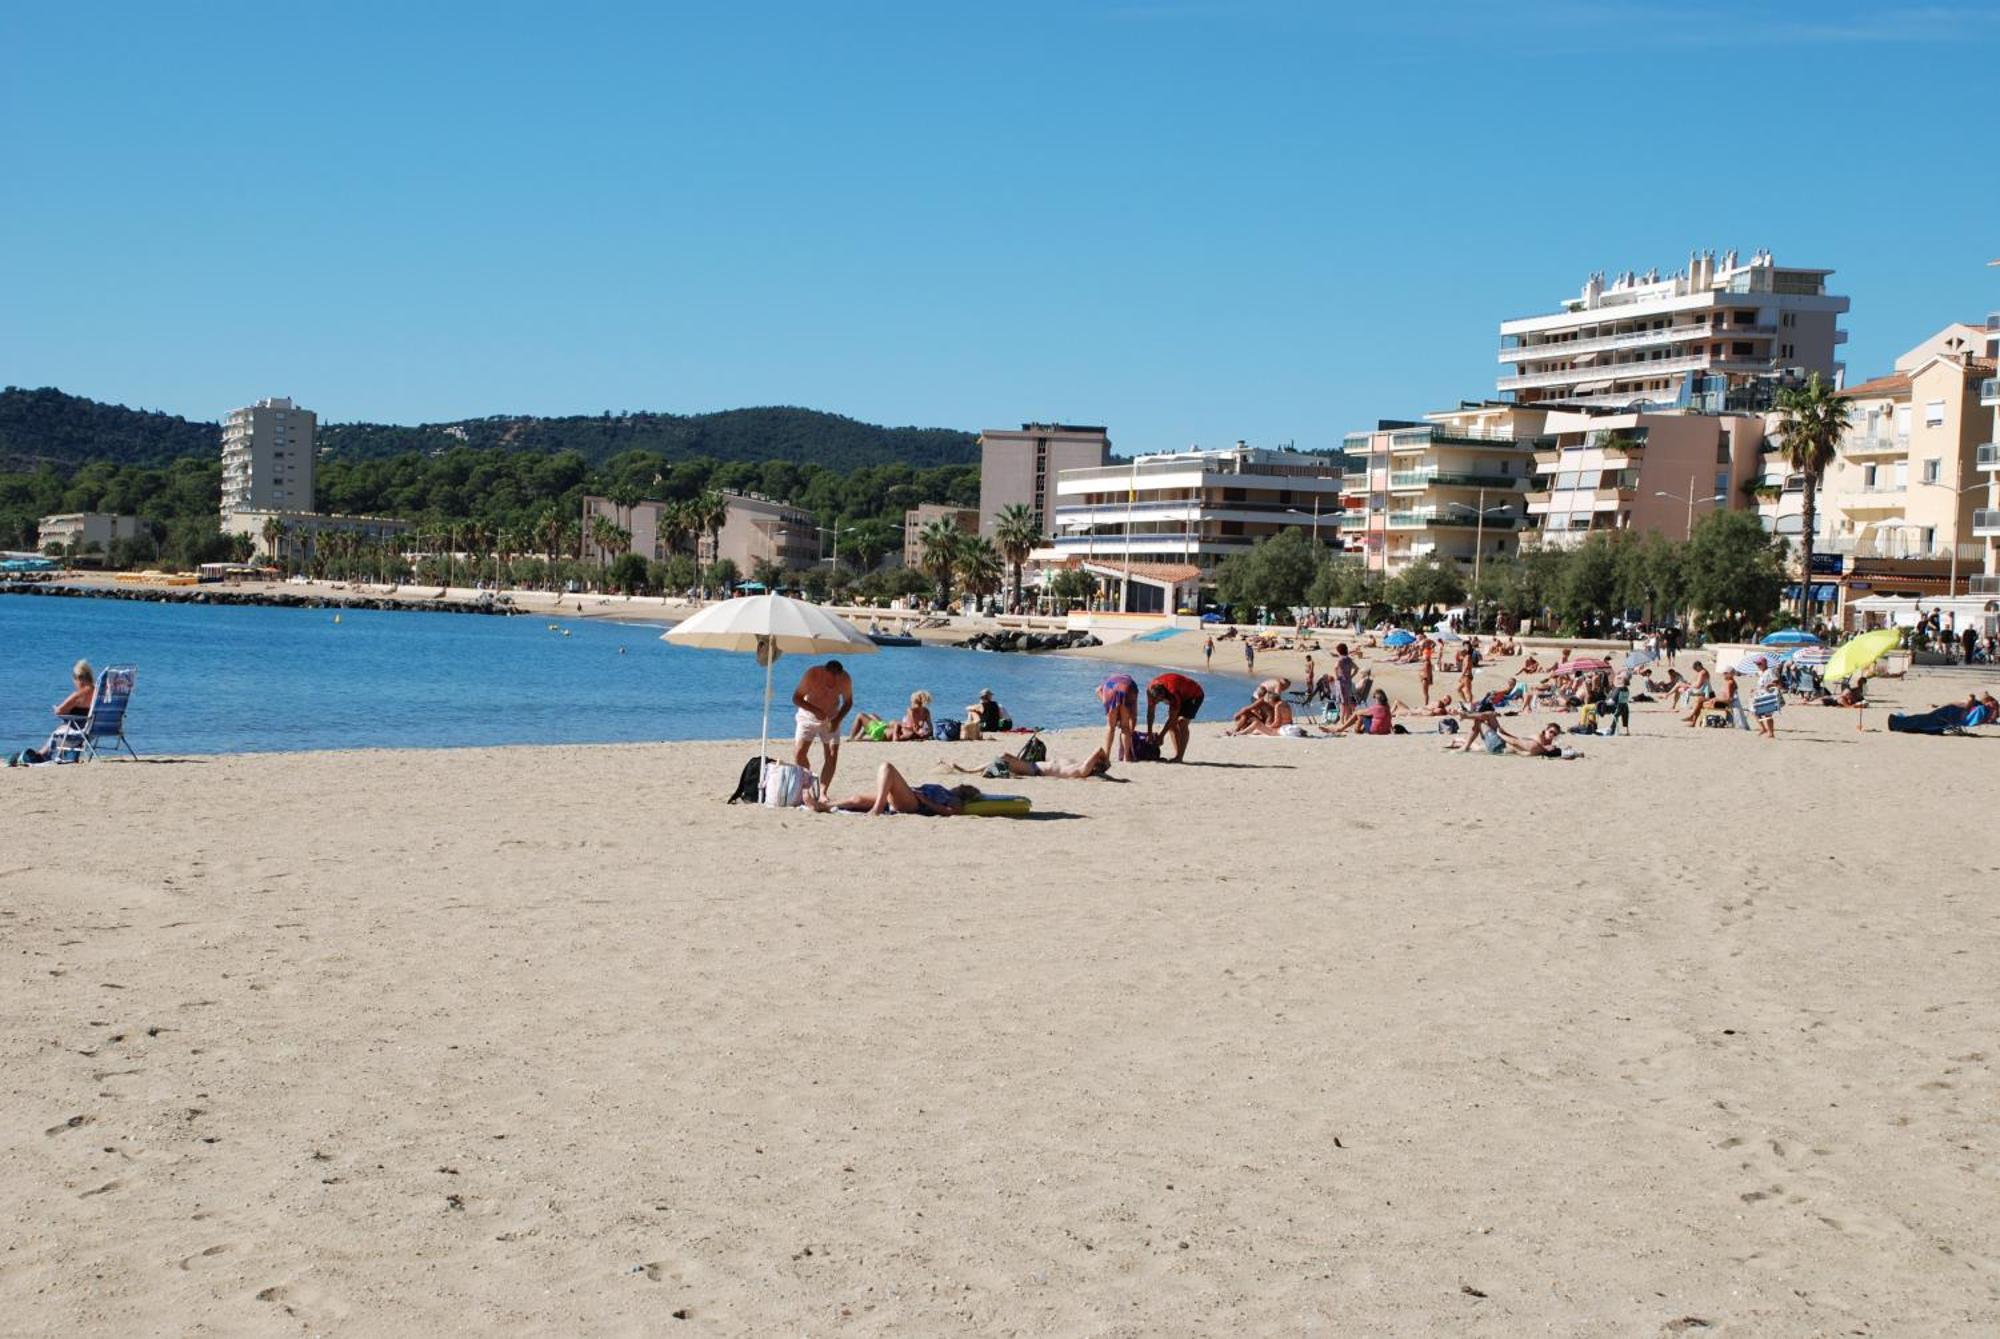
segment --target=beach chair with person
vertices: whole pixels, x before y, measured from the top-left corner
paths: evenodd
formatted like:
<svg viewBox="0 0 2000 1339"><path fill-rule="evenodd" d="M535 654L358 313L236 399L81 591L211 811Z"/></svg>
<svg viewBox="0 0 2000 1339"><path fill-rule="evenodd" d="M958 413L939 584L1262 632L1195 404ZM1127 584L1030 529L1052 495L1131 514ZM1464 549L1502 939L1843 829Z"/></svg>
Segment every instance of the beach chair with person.
<svg viewBox="0 0 2000 1339"><path fill-rule="evenodd" d="M64 728L53 739L53 761L60 763L92 760L106 754L115 755L121 747L135 762L139 757L123 733L123 723L136 682L136 666L110 666L101 671L89 713L81 722Z"/></svg>

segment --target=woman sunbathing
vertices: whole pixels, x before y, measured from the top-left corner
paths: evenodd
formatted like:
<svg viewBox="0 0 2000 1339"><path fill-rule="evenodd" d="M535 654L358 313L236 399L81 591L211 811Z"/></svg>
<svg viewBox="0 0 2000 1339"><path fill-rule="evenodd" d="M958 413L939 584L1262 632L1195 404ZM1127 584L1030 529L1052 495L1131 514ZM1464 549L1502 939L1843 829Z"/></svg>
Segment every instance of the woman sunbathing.
<svg viewBox="0 0 2000 1339"><path fill-rule="evenodd" d="M1010 754L998 755L982 770L952 764L953 770L965 774L974 774L989 778L1014 777L1034 777L1068 779L1095 779L1120 780L1109 775L1110 761L1108 752L1100 747L1087 758L1079 762L1048 758L1036 763Z"/></svg>
<svg viewBox="0 0 2000 1339"><path fill-rule="evenodd" d="M1392 703L1392 714L1425 717L1441 717L1451 714L1453 698L1451 693L1447 692L1440 696L1438 700L1426 706L1413 706L1399 699Z"/></svg>
<svg viewBox="0 0 2000 1339"><path fill-rule="evenodd" d="M1286 727L1294 725L1294 715L1291 706L1281 698L1261 694L1263 710L1240 728L1233 728L1225 733L1231 735L1276 735L1284 732ZM1244 712L1238 714L1239 720L1253 709L1246 708Z"/></svg>
<svg viewBox="0 0 2000 1339"><path fill-rule="evenodd" d="M946 786L926 782L912 787L893 765L885 762L878 769L876 787L872 792L862 792L840 800L827 800L810 791L804 803L818 812L847 811L851 812L912 814L928 816L954 816L962 813L965 805L982 797L982 791L971 785Z"/></svg>
<svg viewBox="0 0 2000 1339"><path fill-rule="evenodd" d="M1581 753L1561 748L1557 742L1562 734L1562 726L1553 722L1546 725L1530 740L1513 735L1502 728L1497 715L1488 712L1469 714L1470 728L1464 738L1446 745L1448 751L1482 752L1492 756L1510 752L1521 756L1572 759L1583 757Z"/></svg>

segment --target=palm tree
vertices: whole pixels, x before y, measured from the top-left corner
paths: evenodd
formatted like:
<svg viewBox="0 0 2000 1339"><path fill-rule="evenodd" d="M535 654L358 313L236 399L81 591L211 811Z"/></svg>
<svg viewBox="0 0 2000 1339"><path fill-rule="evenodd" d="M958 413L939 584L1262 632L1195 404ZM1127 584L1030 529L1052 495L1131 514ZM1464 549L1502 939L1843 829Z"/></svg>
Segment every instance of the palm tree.
<svg viewBox="0 0 2000 1339"><path fill-rule="evenodd" d="M1781 454L1791 471L1803 477L1799 614L1804 622L1810 606L1817 486L1835 458L1838 446L1849 425L1849 402L1814 372L1804 388L1791 388L1779 392L1779 421L1775 432Z"/></svg>
<svg viewBox="0 0 2000 1339"><path fill-rule="evenodd" d="M287 523L281 518L276 516L268 516L262 527L262 536L265 542L267 553L282 567L282 545L288 529Z"/></svg>
<svg viewBox="0 0 2000 1339"><path fill-rule="evenodd" d="M711 538L712 561L719 557L719 533L727 521L729 508L726 496L720 490L708 490L692 501L692 517L697 531Z"/></svg>
<svg viewBox="0 0 2000 1339"><path fill-rule="evenodd" d="M663 559L674 555L693 532L687 504L679 502L672 502L663 507L657 525L658 540L662 551L658 556Z"/></svg>
<svg viewBox="0 0 2000 1339"><path fill-rule="evenodd" d="M618 547L618 538L622 531L614 520L601 514L593 514L589 522L590 539L599 551L600 574L607 567L611 552Z"/></svg>
<svg viewBox="0 0 2000 1339"><path fill-rule="evenodd" d="M957 569L959 552L966 535L949 519L939 518L926 523L919 532L920 562L924 571L933 578L940 604L949 604L953 577Z"/></svg>
<svg viewBox="0 0 2000 1339"><path fill-rule="evenodd" d="M1001 509L995 519L993 542L1012 570L1012 603L1018 607L1021 597L1022 567L1032 550L1041 542L1042 534L1031 507L1024 503L1013 503Z"/></svg>
<svg viewBox="0 0 2000 1339"><path fill-rule="evenodd" d="M957 546L956 567L960 581L965 590L976 597L989 595L1000 589L1006 571L1001 551L988 539L959 532L961 537Z"/></svg>
<svg viewBox="0 0 2000 1339"><path fill-rule="evenodd" d="M897 547L896 528L882 519L873 518L859 521L838 533L845 558L850 559L857 571L864 574L874 571L885 555Z"/></svg>

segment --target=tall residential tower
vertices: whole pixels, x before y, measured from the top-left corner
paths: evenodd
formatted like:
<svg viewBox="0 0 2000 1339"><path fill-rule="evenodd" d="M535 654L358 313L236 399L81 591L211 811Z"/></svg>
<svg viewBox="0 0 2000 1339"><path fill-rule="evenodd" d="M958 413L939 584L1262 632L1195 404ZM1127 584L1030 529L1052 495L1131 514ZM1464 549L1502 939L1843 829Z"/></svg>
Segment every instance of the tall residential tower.
<svg viewBox="0 0 2000 1339"><path fill-rule="evenodd" d="M298 407L287 397L261 399L251 406L233 410L223 422L221 512L225 522L234 512L245 511L310 513L313 508L316 413Z"/></svg>

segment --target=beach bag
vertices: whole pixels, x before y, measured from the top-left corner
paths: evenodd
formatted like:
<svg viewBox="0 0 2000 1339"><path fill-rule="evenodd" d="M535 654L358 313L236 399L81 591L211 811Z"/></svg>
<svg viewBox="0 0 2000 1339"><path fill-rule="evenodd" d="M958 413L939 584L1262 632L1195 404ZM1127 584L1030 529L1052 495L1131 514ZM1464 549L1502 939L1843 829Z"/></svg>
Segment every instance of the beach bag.
<svg viewBox="0 0 2000 1339"><path fill-rule="evenodd" d="M1439 721L1437 728L1437 734L1457 734L1459 729L1459 722L1452 718L1444 718Z"/></svg>
<svg viewBox="0 0 2000 1339"><path fill-rule="evenodd" d="M766 764L763 802L766 807L781 808L795 808L801 805L806 788L811 782L810 773L795 764L774 762Z"/></svg>
<svg viewBox="0 0 2000 1339"><path fill-rule="evenodd" d="M1782 706L1782 697L1777 689L1773 688L1758 693L1752 698L1751 707L1753 714L1761 718L1777 714Z"/></svg>
<svg viewBox="0 0 2000 1339"><path fill-rule="evenodd" d="M1160 740L1158 735L1148 732L1135 732L1132 741L1132 762L1149 762L1158 761L1161 755Z"/></svg>
<svg viewBox="0 0 2000 1339"><path fill-rule="evenodd" d="M1045 743L1037 734L1024 743L1017 755L1022 761L1039 764L1047 759L1048 751Z"/></svg>
<svg viewBox="0 0 2000 1339"><path fill-rule="evenodd" d="M935 740L943 742L959 742L961 735L961 724L959 720L951 718L937 718L933 724L933 733Z"/></svg>
<svg viewBox="0 0 2000 1339"><path fill-rule="evenodd" d="M741 802L755 804L758 799L759 776L761 767L768 765L771 760L767 758L753 758L744 764L734 791L727 799L727 803L733 804Z"/></svg>

